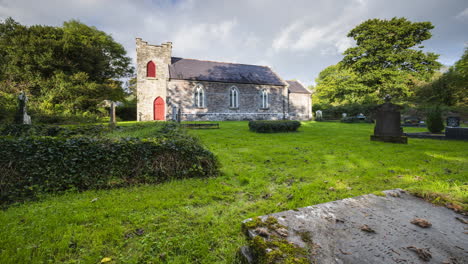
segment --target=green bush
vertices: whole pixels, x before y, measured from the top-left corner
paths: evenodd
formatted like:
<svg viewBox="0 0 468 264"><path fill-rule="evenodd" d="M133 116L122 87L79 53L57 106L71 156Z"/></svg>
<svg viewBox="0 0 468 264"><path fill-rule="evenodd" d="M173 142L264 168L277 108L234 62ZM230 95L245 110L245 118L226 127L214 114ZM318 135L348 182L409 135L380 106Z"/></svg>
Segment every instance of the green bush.
<svg viewBox="0 0 468 264"><path fill-rule="evenodd" d="M0 137L0 205L36 197L42 193L53 193L68 190L81 190L117 187L135 184L157 183L173 179L206 177L218 175L218 162L215 156L201 145L197 139L184 134L168 134L155 139L115 139L80 137L69 138L37 137L14 138L10 137Z"/></svg>
<svg viewBox="0 0 468 264"><path fill-rule="evenodd" d="M302 124L298 121L284 120L279 120L275 121L249 121L249 129L252 131L259 133L265 133L286 132L292 132L297 131L297 130L301 125Z"/></svg>
<svg viewBox="0 0 468 264"><path fill-rule="evenodd" d="M439 133L443 131L445 127L443 121L442 116L442 112L439 106L435 106L437 107L433 108L428 112L426 120L428 130L432 133Z"/></svg>

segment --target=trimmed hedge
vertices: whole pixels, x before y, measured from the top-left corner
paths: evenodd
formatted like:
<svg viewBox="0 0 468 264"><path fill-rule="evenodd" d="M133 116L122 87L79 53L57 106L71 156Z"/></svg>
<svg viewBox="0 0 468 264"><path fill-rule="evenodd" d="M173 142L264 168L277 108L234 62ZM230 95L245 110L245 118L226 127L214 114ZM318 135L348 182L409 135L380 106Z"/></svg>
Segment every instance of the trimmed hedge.
<svg viewBox="0 0 468 264"><path fill-rule="evenodd" d="M250 130L259 133L266 133L287 132L295 132L301 125L302 124L298 121L284 120L277 120L273 121L250 121L248 125Z"/></svg>
<svg viewBox="0 0 468 264"><path fill-rule="evenodd" d="M34 137L20 138L0 137L0 204L4 204L36 197L39 193L46 193L59 192L67 190L81 190L117 187L135 184L157 183L173 179L208 177L217 175L219 171L219 164L214 154L203 147L197 139L183 134L175 134L154 139L116 139L77 137L72 138Z"/></svg>
<svg viewBox="0 0 468 264"><path fill-rule="evenodd" d="M83 126L69 127L53 125L35 125L13 124L8 124L6 125L0 126L0 136L11 136L15 137L36 136L69 137L78 135L95 136L100 136L113 130L109 126L99 125L89 125Z"/></svg>

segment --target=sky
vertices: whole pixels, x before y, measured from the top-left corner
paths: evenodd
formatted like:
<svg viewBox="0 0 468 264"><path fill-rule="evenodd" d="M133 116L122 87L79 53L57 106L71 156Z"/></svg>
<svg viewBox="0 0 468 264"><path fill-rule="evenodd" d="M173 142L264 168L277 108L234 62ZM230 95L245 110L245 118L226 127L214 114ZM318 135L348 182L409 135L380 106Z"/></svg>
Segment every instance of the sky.
<svg viewBox="0 0 468 264"><path fill-rule="evenodd" d="M173 43L172 55L178 57L269 66L284 79L296 79L307 85L312 85L320 72L326 67L338 63L343 57L342 52L354 45L354 41L346 36L351 29L368 19L376 18L387 19L394 17L405 17L414 22L431 21L435 27L432 31L433 37L423 43L424 50L440 54L439 61L446 65L451 65L460 58L464 50L468 45L468 0L132 0L0 0L0 20L11 17L22 24L29 25L38 24L60 26L65 21L75 19L110 34L115 40L123 45L131 58L135 61L135 38L139 37L151 44L160 44L169 41Z"/></svg>

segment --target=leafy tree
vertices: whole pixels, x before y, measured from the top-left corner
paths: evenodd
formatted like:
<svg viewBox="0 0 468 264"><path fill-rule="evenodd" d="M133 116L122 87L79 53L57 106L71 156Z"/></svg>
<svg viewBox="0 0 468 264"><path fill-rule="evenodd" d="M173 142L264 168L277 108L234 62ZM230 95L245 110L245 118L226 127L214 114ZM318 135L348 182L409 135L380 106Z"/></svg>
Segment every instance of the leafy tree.
<svg viewBox="0 0 468 264"><path fill-rule="evenodd" d="M337 64L328 67L321 72L316 80L316 84L314 96L315 101L327 104L362 103L369 99L368 96L370 92L369 88L361 83L358 76L354 71L344 68L341 64Z"/></svg>
<svg viewBox="0 0 468 264"><path fill-rule="evenodd" d="M391 20L371 19L364 22L353 29L349 32L348 37L352 37L356 42L357 46L347 49L344 53L345 56L342 61L343 66L355 72L360 77L359 82L369 88L368 92L376 97L381 98L386 94L390 94L395 98L407 98L413 94L412 89L415 80L429 80L435 71L440 68L441 64L437 60L439 55L432 53L425 53L420 49L424 47L419 45L425 40L429 39L431 36L430 30L435 27L429 22L414 22L409 21L405 18L392 18Z"/></svg>
<svg viewBox="0 0 468 264"><path fill-rule="evenodd" d="M98 112L97 104L105 99L118 100L125 96L121 83L120 78L130 77L133 73L131 62L122 45L114 41L111 36L95 28L74 20L64 23L62 27L35 25L27 27L9 18L0 23L0 94L5 102L7 97L21 90L25 91L30 98L31 111L39 113L52 115L73 114L88 112Z"/></svg>
<svg viewBox="0 0 468 264"><path fill-rule="evenodd" d="M461 58L451 67L444 73L437 73L430 82L425 82L420 85L417 91L418 99L426 102L443 104L449 106L468 106L468 48L466 48Z"/></svg>

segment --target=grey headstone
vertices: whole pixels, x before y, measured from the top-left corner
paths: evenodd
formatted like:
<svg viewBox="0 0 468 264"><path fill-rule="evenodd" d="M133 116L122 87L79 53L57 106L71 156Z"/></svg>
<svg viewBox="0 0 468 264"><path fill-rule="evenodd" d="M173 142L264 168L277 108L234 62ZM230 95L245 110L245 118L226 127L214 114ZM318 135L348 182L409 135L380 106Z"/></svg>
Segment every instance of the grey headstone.
<svg viewBox="0 0 468 264"><path fill-rule="evenodd" d="M272 217L276 218L281 225L286 226L289 234L286 239L296 245L310 250L310 245L314 245L314 254L309 257L310 263L354 263L358 264L391 263L424 263L421 256L414 252L418 249L430 254L429 263L467 263L468 259L468 218L445 207L437 206L411 195L404 191L398 189L383 192L383 197L371 194L278 213L259 217L263 220ZM415 218L426 219L433 226L424 228L411 223ZM252 237L257 235L254 230L247 230L248 236ZM304 234L308 236L304 241Z"/></svg>
<svg viewBox="0 0 468 264"><path fill-rule="evenodd" d="M111 124L115 124L116 122L116 117L115 102L111 102L110 105L110 122Z"/></svg>
<svg viewBox="0 0 468 264"><path fill-rule="evenodd" d="M32 123L31 118L27 113L27 106L28 98L25 92L22 91L19 95L18 98L18 111L15 118L15 122L20 124L24 124L31 125Z"/></svg>

